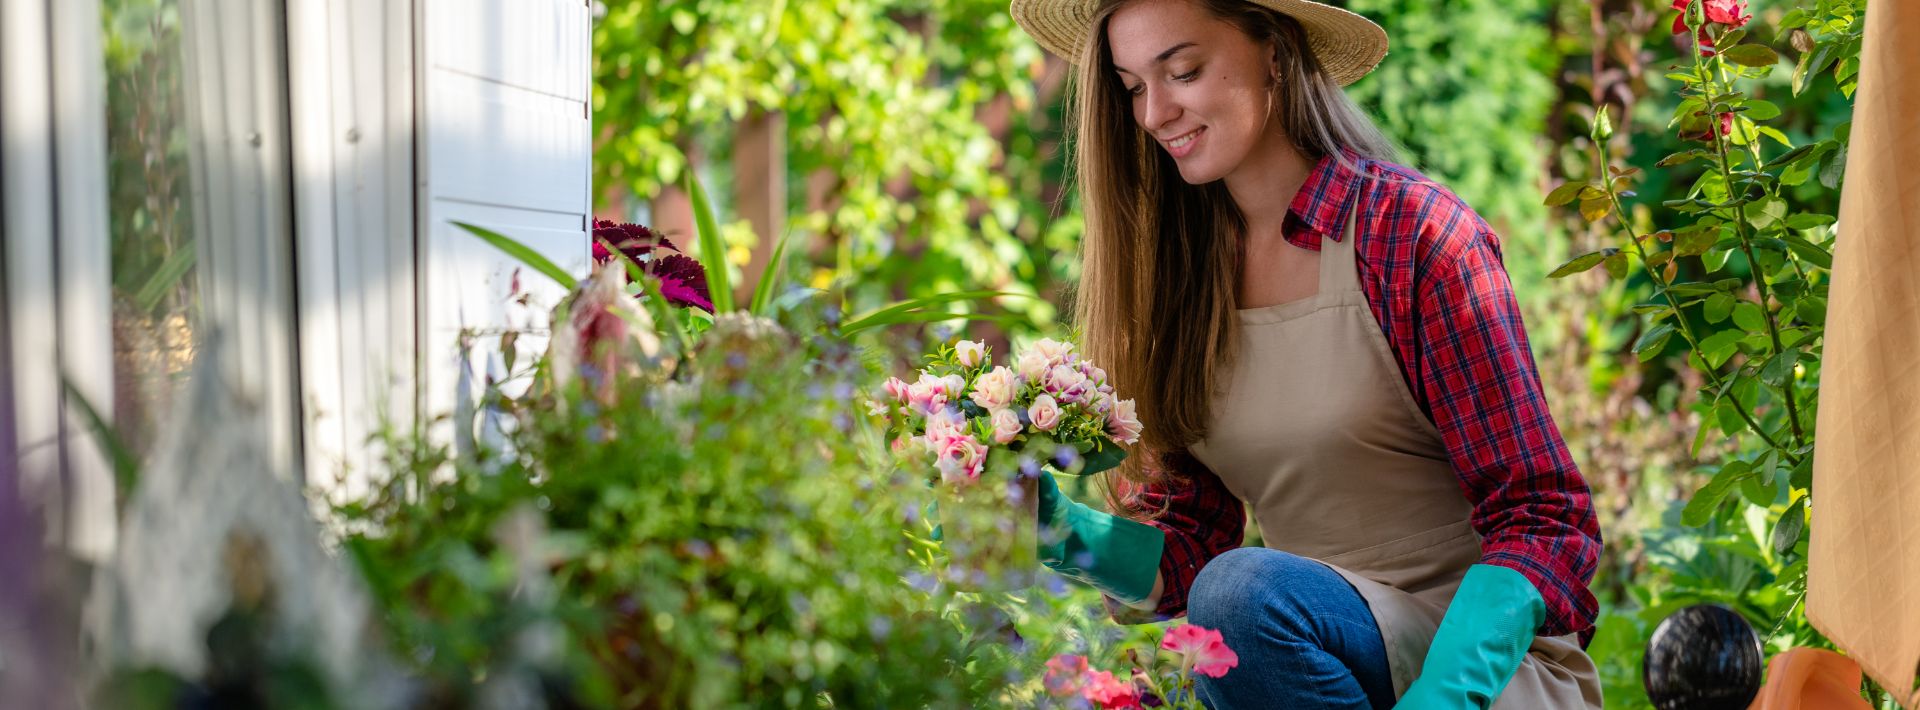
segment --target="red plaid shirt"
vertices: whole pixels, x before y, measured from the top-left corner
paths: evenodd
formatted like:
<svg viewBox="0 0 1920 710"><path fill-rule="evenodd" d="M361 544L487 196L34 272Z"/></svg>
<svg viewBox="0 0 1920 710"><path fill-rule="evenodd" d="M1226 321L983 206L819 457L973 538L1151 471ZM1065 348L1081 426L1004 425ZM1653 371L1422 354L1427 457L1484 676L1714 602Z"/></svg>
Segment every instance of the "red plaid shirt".
<svg viewBox="0 0 1920 710"><path fill-rule="evenodd" d="M1579 631L1583 645L1590 639L1598 605L1589 587L1603 543L1588 489L1550 415L1496 236L1485 222L1454 194L1409 168L1348 156L1370 175L1417 182L1413 184L1372 181L1330 158L1321 159L1293 201L1283 234L1292 245L1318 251L1323 238L1339 239L1350 207L1365 205L1356 225L1361 286L1415 399L1439 430L1462 492L1472 504L1471 526L1483 537L1483 563L1511 568L1529 578L1545 599L1546 618L1540 634L1552 636ZM1168 619L1185 613L1187 592L1200 569L1216 555L1241 545L1246 517L1243 505L1202 462L1184 450L1158 457L1158 466L1185 475L1187 483L1125 491L1131 509L1153 510L1168 502L1167 514L1151 523L1168 535L1160 567L1165 589L1155 616ZM1107 601L1117 620L1136 616L1113 600Z"/></svg>

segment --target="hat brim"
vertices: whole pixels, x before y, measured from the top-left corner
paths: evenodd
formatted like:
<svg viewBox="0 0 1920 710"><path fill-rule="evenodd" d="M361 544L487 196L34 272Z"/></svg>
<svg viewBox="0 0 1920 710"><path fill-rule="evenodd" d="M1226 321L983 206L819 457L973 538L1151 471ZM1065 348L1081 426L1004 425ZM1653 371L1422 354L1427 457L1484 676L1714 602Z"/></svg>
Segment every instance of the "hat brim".
<svg viewBox="0 0 1920 710"><path fill-rule="evenodd" d="M1341 86L1350 85L1372 71L1388 52L1388 38L1384 29L1361 15L1311 0L1245 0L1295 18L1304 27L1314 55L1329 76ZM1018 24L1044 48L1074 64L1078 64L1099 0L1011 0L1010 13Z"/></svg>

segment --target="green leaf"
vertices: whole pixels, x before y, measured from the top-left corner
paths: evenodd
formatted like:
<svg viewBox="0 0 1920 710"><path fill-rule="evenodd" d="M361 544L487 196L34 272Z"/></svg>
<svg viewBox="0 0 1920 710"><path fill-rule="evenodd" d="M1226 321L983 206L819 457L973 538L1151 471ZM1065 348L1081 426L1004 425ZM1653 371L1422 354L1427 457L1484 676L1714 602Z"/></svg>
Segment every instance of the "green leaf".
<svg viewBox="0 0 1920 710"><path fill-rule="evenodd" d="M1644 333L1632 350L1642 362L1647 361L1658 355L1676 330L1672 324L1663 324Z"/></svg>
<svg viewBox="0 0 1920 710"><path fill-rule="evenodd" d="M1599 251L1593 252L1576 257L1561 265L1549 274L1549 278L1563 278L1570 275L1589 271L1620 250L1613 248L1607 248Z"/></svg>
<svg viewBox="0 0 1920 710"><path fill-rule="evenodd" d="M1797 230L1806 230L1834 224L1838 220L1831 215L1816 213L1796 213L1787 218L1786 223L1789 228Z"/></svg>
<svg viewBox="0 0 1920 710"><path fill-rule="evenodd" d="M1767 162L1764 167L1771 169L1795 161L1819 148L1822 144L1815 143L1799 146Z"/></svg>
<svg viewBox="0 0 1920 710"><path fill-rule="evenodd" d="M1724 465L1709 482L1691 497L1682 512L1682 523L1690 527L1700 527L1710 520L1714 512L1737 485L1752 475L1750 465L1743 461L1735 460Z"/></svg>
<svg viewBox="0 0 1920 710"><path fill-rule="evenodd" d="M463 222L455 221L451 223L473 234L529 267L553 280L565 289L571 291L577 285L577 279L541 254L521 242L486 228Z"/></svg>
<svg viewBox="0 0 1920 710"><path fill-rule="evenodd" d="M1659 167L1669 167L1683 164L1699 158L1704 157L1703 152L1697 149L1690 149L1673 153L1663 158L1655 164Z"/></svg>
<svg viewBox="0 0 1920 710"><path fill-rule="evenodd" d="M124 501L129 499L139 479L139 458L129 446L120 438L119 434L84 395L75 387L70 379L63 373L60 377L60 384L68 402L74 405L92 433L102 453L111 466L118 489L116 499Z"/></svg>
<svg viewBox="0 0 1920 710"><path fill-rule="evenodd" d="M1718 240L1720 230L1713 227L1704 227L1677 232L1674 250L1677 256L1692 256L1702 254L1709 250Z"/></svg>
<svg viewBox="0 0 1920 710"><path fill-rule="evenodd" d="M1127 456L1126 450L1118 444L1108 439L1102 438L1094 442L1094 446L1089 451L1083 452L1082 457L1083 464L1079 474L1086 475L1102 472L1118 466Z"/></svg>
<svg viewBox="0 0 1920 710"><path fill-rule="evenodd" d="M1583 218L1589 221L1596 221L1605 217L1611 210L1611 201L1605 197L1597 197L1599 198L1581 199L1579 203L1579 211Z"/></svg>
<svg viewBox="0 0 1920 710"><path fill-rule="evenodd" d="M136 292L133 300L141 313L151 313L165 296L191 268L197 260L193 241L185 241L155 270Z"/></svg>
<svg viewBox="0 0 1920 710"><path fill-rule="evenodd" d="M764 268L756 285L749 309L754 315L767 316L767 304L779 281L785 272L785 253L793 230L787 229L782 235Z"/></svg>
<svg viewBox="0 0 1920 710"><path fill-rule="evenodd" d="M688 195L693 208L702 264L706 274L715 314L729 313L734 310L733 295L728 266L727 253L708 198L695 170L689 169L682 173L682 188Z"/></svg>
<svg viewBox="0 0 1920 710"><path fill-rule="evenodd" d="M1776 554L1784 555L1791 552L1800 539L1805 530L1806 520L1806 499L1802 497L1797 499L1788 507L1774 527L1771 544Z"/></svg>
<svg viewBox="0 0 1920 710"><path fill-rule="evenodd" d="M1735 325L1748 333L1764 332L1768 329L1764 313L1757 304L1746 301L1741 301L1735 305L1732 315Z"/></svg>
<svg viewBox="0 0 1920 710"><path fill-rule="evenodd" d="M1770 138L1784 147L1790 148L1794 147L1791 141L1784 133L1777 129L1770 126L1756 126L1755 129L1760 134Z"/></svg>
<svg viewBox="0 0 1920 710"><path fill-rule="evenodd" d="M1750 67L1770 67L1779 62L1778 54L1772 49L1764 45L1750 43L1736 45L1722 51L1721 56L1730 61Z"/></svg>
<svg viewBox="0 0 1920 710"><path fill-rule="evenodd" d="M843 329L848 328L861 329L872 326L863 324L864 321L956 302L988 299L996 297L1025 297L1026 294L1002 291L980 290L940 294L932 296L904 300L848 319Z"/></svg>
<svg viewBox="0 0 1920 710"><path fill-rule="evenodd" d="M840 332L844 335L850 335L856 332L876 327L906 323L927 323L958 319L976 321L1006 322L1011 318L1006 315L967 313L936 311L912 311L873 318L858 322L843 325Z"/></svg>
<svg viewBox="0 0 1920 710"><path fill-rule="evenodd" d="M1781 111L1777 105L1765 100L1757 99L1751 99L1746 102L1746 109L1744 113L1747 118L1757 121L1762 121L1772 119L1781 115Z"/></svg>
<svg viewBox="0 0 1920 710"><path fill-rule="evenodd" d="M1702 263L1708 273L1719 271L1727 262L1731 253L1731 249L1710 249L1701 254Z"/></svg>
<svg viewBox="0 0 1920 710"><path fill-rule="evenodd" d="M1744 332L1737 330L1723 330L1703 338L1699 344L1699 349L1707 358L1709 366L1716 368L1734 353L1741 338L1745 336Z"/></svg>
<svg viewBox="0 0 1920 710"><path fill-rule="evenodd" d="M1708 323L1718 323L1725 320L1729 316L1735 301L1734 297L1729 294L1717 293L1707 299L1703 308L1703 315Z"/></svg>
<svg viewBox="0 0 1920 710"><path fill-rule="evenodd" d="M1832 255L1825 249L1797 235L1787 234L1782 239L1791 250L1802 259L1820 268L1827 269L1832 269Z"/></svg>
<svg viewBox="0 0 1920 710"><path fill-rule="evenodd" d="M1551 207L1564 205L1570 203L1577 198L1586 184L1578 182L1569 181L1552 190L1545 199L1544 204Z"/></svg>
<svg viewBox="0 0 1920 710"><path fill-rule="evenodd" d="M1791 382L1797 362L1798 351L1791 349L1776 355L1768 361L1762 369L1761 374L1762 380L1773 387L1780 388Z"/></svg>
<svg viewBox="0 0 1920 710"><path fill-rule="evenodd" d="M1617 251L1602 261L1609 275L1616 279L1626 278L1630 268L1629 253Z"/></svg>
<svg viewBox="0 0 1920 710"><path fill-rule="evenodd" d="M1777 197L1769 197L1760 201L1747 204L1743 211L1749 222L1753 224L1756 229L1764 229L1768 226L1784 219L1787 211L1785 201Z"/></svg>
<svg viewBox="0 0 1920 710"><path fill-rule="evenodd" d="M1807 296L1799 300L1795 306L1797 316L1801 321L1816 327L1824 327L1827 308L1826 299L1815 296Z"/></svg>
<svg viewBox="0 0 1920 710"><path fill-rule="evenodd" d="M1830 154L1823 159L1818 175L1818 179L1821 184L1831 189L1838 189L1844 177L1846 162L1846 153L1844 149Z"/></svg>

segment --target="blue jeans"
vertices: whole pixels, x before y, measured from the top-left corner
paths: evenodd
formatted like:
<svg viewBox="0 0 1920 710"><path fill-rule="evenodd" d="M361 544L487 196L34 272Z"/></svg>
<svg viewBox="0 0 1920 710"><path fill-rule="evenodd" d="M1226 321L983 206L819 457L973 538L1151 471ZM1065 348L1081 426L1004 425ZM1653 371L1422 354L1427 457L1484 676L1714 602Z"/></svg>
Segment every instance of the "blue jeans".
<svg viewBox="0 0 1920 710"><path fill-rule="evenodd" d="M1226 644L1238 654L1239 665L1218 679L1199 676L1196 685L1203 703L1215 710L1258 708L1319 709L1392 708L1396 701L1382 635L1364 599L1344 578L1322 563L1274 549L1253 547L1230 550L1210 561L1197 576L1188 594L1188 622L1222 632Z"/></svg>

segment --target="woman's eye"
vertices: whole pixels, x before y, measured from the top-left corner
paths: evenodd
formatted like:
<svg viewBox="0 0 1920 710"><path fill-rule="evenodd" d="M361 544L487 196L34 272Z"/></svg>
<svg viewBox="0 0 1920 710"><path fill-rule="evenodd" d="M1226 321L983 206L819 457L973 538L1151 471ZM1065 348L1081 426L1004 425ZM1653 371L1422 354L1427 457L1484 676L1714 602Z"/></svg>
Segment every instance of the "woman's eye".
<svg viewBox="0 0 1920 710"><path fill-rule="evenodd" d="M1141 95L1144 89L1144 83L1133 86L1126 89L1128 93L1133 96L1137 96Z"/></svg>
<svg viewBox="0 0 1920 710"><path fill-rule="evenodd" d="M1196 69L1195 70L1179 75L1173 77L1175 80L1183 82L1189 82L1196 78L1200 70Z"/></svg>

